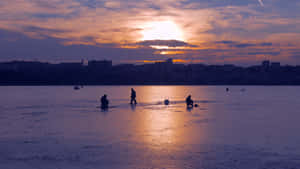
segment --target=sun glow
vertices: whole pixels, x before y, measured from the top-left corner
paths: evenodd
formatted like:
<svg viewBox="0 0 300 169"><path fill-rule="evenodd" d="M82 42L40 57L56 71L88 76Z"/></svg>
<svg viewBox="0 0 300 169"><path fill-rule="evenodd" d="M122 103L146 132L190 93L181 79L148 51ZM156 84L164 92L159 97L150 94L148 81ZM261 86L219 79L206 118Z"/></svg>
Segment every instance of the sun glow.
<svg viewBox="0 0 300 169"><path fill-rule="evenodd" d="M142 36L141 40L143 41L148 40L177 40L184 41L183 34L183 33L179 26L172 21L168 20L166 21L161 21L151 22L145 23L142 27L142 33L141 31Z"/></svg>

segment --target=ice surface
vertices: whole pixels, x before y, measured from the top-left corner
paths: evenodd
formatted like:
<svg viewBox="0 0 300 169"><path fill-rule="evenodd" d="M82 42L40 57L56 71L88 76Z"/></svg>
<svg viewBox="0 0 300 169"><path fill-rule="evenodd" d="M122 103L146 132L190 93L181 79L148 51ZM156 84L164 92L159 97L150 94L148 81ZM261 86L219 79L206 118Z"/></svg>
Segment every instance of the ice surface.
<svg viewBox="0 0 300 169"><path fill-rule="evenodd" d="M300 137L299 133L300 123L299 87L284 87L230 86L230 92L225 92L226 86L136 86L138 106L129 106L131 86L87 86L80 90L73 90L73 86L62 86L60 87L0 87L0 110L0 168L7 169L111 169L199 169L293 169L300 168ZM102 111L98 108L100 96L107 93L112 108L107 111ZM199 107L187 110L183 100L190 93ZM163 100L167 98L171 101L169 106L163 105Z"/></svg>

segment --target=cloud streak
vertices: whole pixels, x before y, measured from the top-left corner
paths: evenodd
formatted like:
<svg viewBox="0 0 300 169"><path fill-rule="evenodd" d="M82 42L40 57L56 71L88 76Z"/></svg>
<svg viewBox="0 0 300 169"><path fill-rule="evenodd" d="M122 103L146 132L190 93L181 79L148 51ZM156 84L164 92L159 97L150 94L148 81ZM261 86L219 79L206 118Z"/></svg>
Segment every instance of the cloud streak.
<svg viewBox="0 0 300 169"><path fill-rule="evenodd" d="M262 0L258 0L258 1L263 8L264 4Z"/></svg>

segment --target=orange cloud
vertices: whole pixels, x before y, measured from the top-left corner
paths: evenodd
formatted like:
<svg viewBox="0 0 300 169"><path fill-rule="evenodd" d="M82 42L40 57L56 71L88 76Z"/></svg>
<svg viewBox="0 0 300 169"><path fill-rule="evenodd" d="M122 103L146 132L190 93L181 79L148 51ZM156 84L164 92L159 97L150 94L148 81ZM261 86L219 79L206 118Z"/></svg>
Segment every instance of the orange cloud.
<svg viewBox="0 0 300 169"><path fill-rule="evenodd" d="M159 53L163 55L174 55L181 54L185 54L185 51L160 51Z"/></svg>

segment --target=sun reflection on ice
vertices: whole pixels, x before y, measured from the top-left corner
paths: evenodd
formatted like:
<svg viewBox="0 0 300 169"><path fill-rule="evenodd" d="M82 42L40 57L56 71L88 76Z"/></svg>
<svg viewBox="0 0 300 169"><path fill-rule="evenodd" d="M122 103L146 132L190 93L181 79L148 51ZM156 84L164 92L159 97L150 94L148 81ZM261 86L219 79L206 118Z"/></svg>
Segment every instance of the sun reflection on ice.
<svg viewBox="0 0 300 169"><path fill-rule="evenodd" d="M167 106L162 103L164 99L170 99L171 103L175 100L178 95L181 91L173 87L168 87L164 86L158 87L156 86L154 91L150 87L146 89L149 91L142 91L146 94L144 99L154 104L147 106L143 111L142 127L146 133L144 138L146 142L150 143L152 145L174 144L178 141L181 129L178 127L183 125L183 118L179 117L184 114L182 107L178 107L178 105L173 105ZM155 103L160 103L156 105Z"/></svg>

